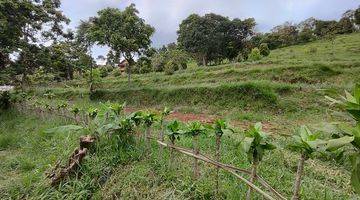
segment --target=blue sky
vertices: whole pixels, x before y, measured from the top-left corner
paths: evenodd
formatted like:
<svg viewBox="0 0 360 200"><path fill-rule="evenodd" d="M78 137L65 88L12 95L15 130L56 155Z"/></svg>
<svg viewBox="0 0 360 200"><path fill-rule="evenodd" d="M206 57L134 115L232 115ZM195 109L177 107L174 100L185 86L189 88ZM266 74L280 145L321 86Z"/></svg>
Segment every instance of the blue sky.
<svg viewBox="0 0 360 200"><path fill-rule="evenodd" d="M62 10L71 20L70 27L75 28L81 19L85 20L92 16L96 15L97 11L107 7L114 7L122 9L134 2L140 13L139 15L149 24L155 27L156 31L152 38L153 46L158 47L171 42L175 42L177 37L176 33L179 23L189 15L195 13L202 15L211 12L234 18L238 18L242 19L251 17L255 18L257 23L256 30L263 32L268 31L273 27L287 21L297 23L310 17L326 20L339 19L346 10L357 8L360 4L360 0L62 0ZM103 47L96 47L93 49L95 58L99 55L106 55L108 49Z"/></svg>

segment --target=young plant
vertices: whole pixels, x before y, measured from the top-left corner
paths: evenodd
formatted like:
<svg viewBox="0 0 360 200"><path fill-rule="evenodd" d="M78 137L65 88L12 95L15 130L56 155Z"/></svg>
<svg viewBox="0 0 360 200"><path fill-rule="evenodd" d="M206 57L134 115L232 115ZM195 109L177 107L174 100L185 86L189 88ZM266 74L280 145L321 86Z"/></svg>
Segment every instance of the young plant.
<svg viewBox="0 0 360 200"><path fill-rule="evenodd" d="M157 121L157 117L156 113L148 111L147 111L143 113L142 118L144 123L146 127L145 135L144 135L146 143L146 149L149 150L150 141L151 131L151 127L153 123Z"/></svg>
<svg viewBox="0 0 360 200"><path fill-rule="evenodd" d="M81 110L79 110L81 109L75 106L73 106L70 110L70 111L74 116L75 119L77 119L77 117Z"/></svg>
<svg viewBox="0 0 360 200"><path fill-rule="evenodd" d="M167 132L166 132L169 139L171 143L171 145L175 145L175 142L176 140L180 140L180 135L184 133L183 132L181 129L180 123L176 120L175 120L171 122L167 125ZM173 148L170 147L170 166L172 166L173 162Z"/></svg>
<svg viewBox="0 0 360 200"><path fill-rule="evenodd" d="M360 194L360 84L356 84L352 95L349 92L345 91L345 96L341 96L341 100L337 100L330 97L325 96L329 100L334 104L338 104L344 108L352 117L356 121L356 125L352 127L343 123L339 124L337 128L339 133L334 136L338 137L345 136L353 137L355 139L351 143L353 146L355 152L351 154L350 159L351 157L352 164L351 183L353 188L356 193Z"/></svg>
<svg viewBox="0 0 360 200"><path fill-rule="evenodd" d="M117 103L112 103L110 104L109 105L109 109L113 112L114 112L116 116L120 116L122 112L123 111L126 104L125 103L121 104Z"/></svg>
<svg viewBox="0 0 360 200"><path fill-rule="evenodd" d="M98 109L96 108L89 108L87 112L88 117L92 120L94 120L98 114Z"/></svg>
<svg viewBox="0 0 360 200"><path fill-rule="evenodd" d="M216 120L211 128L213 129L215 134L216 140L216 150L215 155L217 163L218 162L220 162L220 158L221 138L226 131L229 131L234 132L223 119L219 119L217 120ZM216 192L218 195L219 185L219 167L217 167L216 180Z"/></svg>
<svg viewBox="0 0 360 200"><path fill-rule="evenodd" d="M319 139L319 133L312 133L306 126L302 126L299 130L297 135L294 136L294 142L289 146L292 150L300 152L301 154L298 164L295 182L294 185L294 190L292 200L296 200L300 199L300 193L301 183L305 161L311 157L315 151L316 152L332 151L337 149L353 141L354 138L347 136L335 139L323 140Z"/></svg>
<svg viewBox="0 0 360 200"><path fill-rule="evenodd" d="M262 124L260 123L256 123L255 125L250 127L251 128L246 131L245 132L245 137L242 141L241 144L242 148L247 154L248 160L252 165L252 167L250 181L252 183L255 181L257 170L258 165L261 161L266 150L272 150L276 148L274 145L269 142L269 140L268 135L264 132L262 130ZM251 199L251 195L252 189L250 186L249 189L246 195L246 199L249 200Z"/></svg>
<svg viewBox="0 0 360 200"><path fill-rule="evenodd" d="M189 136L192 136L193 140L193 151L195 155L199 155L198 136L202 134L206 134L206 130L204 126L199 122L195 121L196 122L191 122L188 126L186 131L185 134ZM198 178L200 173L199 172L198 159L196 158L194 158L194 162L193 166L194 170L194 179L196 179Z"/></svg>
<svg viewBox="0 0 360 200"><path fill-rule="evenodd" d="M159 120L160 124L160 136L159 140L163 142L164 140L164 123L165 117L169 115L171 112L171 110L167 107L166 106L162 112L161 112ZM163 146L161 145L160 144L159 156L161 157L162 155Z"/></svg>

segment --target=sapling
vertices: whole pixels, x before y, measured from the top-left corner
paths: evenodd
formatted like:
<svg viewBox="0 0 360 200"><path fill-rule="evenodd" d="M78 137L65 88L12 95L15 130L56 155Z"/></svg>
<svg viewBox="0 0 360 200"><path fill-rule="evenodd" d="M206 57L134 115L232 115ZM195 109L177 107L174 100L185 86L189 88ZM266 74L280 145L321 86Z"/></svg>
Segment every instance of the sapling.
<svg viewBox="0 0 360 200"><path fill-rule="evenodd" d="M223 119L219 119L214 122L213 126L209 127L213 130L214 130L216 141L216 147L215 158L217 162L220 162L220 158L221 138L226 131L229 131L234 132ZM216 176L216 194L218 194L219 186L219 167L217 167Z"/></svg>
<svg viewBox="0 0 360 200"><path fill-rule="evenodd" d="M350 136L355 138L351 143L354 147L354 151L350 156L352 165L351 182L352 186L356 193L360 194L360 84L356 84L353 91L353 94L348 93L350 92L345 91L345 96L341 96L341 100L336 100L329 97L325 97L333 103L338 104L346 110L351 116L355 120L356 126L350 126L344 123L340 123L337 128L339 133L335 137L346 136Z"/></svg>
<svg viewBox="0 0 360 200"><path fill-rule="evenodd" d="M149 148L150 142L150 138L149 138L151 135L151 127L154 122L157 121L157 117L156 113L148 111L146 111L145 113L144 111L142 118L143 116L143 121L146 127L145 133L144 138L145 136L144 140L146 141L146 150L148 151L150 147Z"/></svg>
<svg viewBox="0 0 360 200"><path fill-rule="evenodd" d="M354 138L347 136L339 138L327 140L323 140L319 139L320 133L316 132L317 133L312 133L306 126L302 126L299 130L297 135L294 136L294 142L289 145L290 149L297 151L301 153L297 169L292 200L296 200L300 199L300 195L301 183L303 172L305 161L312 157L313 153L316 152L332 151L352 142Z"/></svg>
<svg viewBox="0 0 360 200"><path fill-rule="evenodd" d="M263 157L265 149L266 150L272 150L276 148L273 144L270 143L268 135L264 132L262 130L262 124L260 123L256 123L255 125L250 127L246 132L245 130L245 137L242 141L241 144L242 148L247 154L248 160L252 165L250 181L252 183L254 182L256 178L257 168ZM249 188L246 195L246 199L249 200L251 199L251 195L252 189L250 186Z"/></svg>
<svg viewBox="0 0 360 200"><path fill-rule="evenodd" d="M180 135L184 133L183 132L180 128L180 123L176 120L175 120L171 122L167 125L167 131L166 133L171 143L171 145L175 145L176 138L178 140L180 140ZM174 148L170 147L170 165L172 168L173 160L173 149Z"/></svg>
<svg viewBox="0 0 360 200"><path fill-rule="evenodd" d="M160 126L160 136L159 140L163 142L164 140L164 123L165 117L169 115L171 112L171 110L167 107L166 106L162 112L161 112L159 120ZM162 154L163 147L161 144L160 147L159 155L161 158Z"/></svg>
<svg viewBox="0 0 360 200"><path fill-rule="evenodd" d="M199 122L195 121L196 122L191 122L188 126L186 131L185 134L189 136L192 136L193 140L193 151L195 155L198 155L199 153L198 138L200 134L206 134L206 130L203 125ZM196 179L198 178L200 173L199 174L198 159L196 158L194 158L194 162L193 166L194 170L194 179Z"/></svg>

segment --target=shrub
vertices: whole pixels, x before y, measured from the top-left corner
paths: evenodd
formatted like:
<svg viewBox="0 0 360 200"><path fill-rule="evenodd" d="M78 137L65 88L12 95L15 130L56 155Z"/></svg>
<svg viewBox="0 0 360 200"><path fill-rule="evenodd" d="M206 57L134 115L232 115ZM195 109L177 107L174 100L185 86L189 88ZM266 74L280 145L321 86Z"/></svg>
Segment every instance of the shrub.
<svg viewBox="0 0 360 200"><path fill-rule="evenodd" d="M261 43L259 47L260 54L263 56L268 56L270 53L270 49L268 48L268 44L266 43Z"/></svg>
<svg viewBox="0 0 360 200"><path fill-rule="evenodd" d="M179 69L179 67L177 63L173 61L169 61L166 65L165 64L164 71L166 75L170 75L175 74L173 73Z"/></svg>
<svg viewBox="0 0 360 200"><path fill-rule="evenodd" d="M243 62L244 60L244 59L243 55L240 51L235 59L236 62Z"/></svg>
<svg viewBox="0 0 360 200"><path fill-rule="evenodd" d="M10 93L7 91L1 92L0 90L0 109L4 109L5 110L10 108Z"/></svg>
<svg viewBox="0 0 360 200"><path fill-rule="evenodd" d="M249 60L252 61L257 61L261 59L261 57L260 50L257 48L253 48L251 51L250 55L249 56Z"/></svg>
<svg viewBox="0 0 360 200"><path fill-rule="evenodd" d="M133 73L138 73L142 74L151 72L152 70L151 60L149 58L145 57L140 57L137 62L136 65L136 72Z"/></svg>

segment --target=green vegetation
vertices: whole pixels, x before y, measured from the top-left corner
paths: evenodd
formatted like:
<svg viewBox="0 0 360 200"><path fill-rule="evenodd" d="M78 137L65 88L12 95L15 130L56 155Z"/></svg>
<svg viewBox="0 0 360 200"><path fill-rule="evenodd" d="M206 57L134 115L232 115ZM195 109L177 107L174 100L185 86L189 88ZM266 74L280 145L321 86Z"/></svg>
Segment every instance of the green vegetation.
<svg viewBox="0 0 360 200"><path fill-rule="evenodd" d="M194 13L181 22L178 32L178 44L172 43L159 49L152 48L150 38L155 30L141 18L133 3L124 9L107 8L98 12L96 16L81 22L76 31L63 32L63 25L69 22L59 9L61 4L60 0L16 1L5 0L0 2L0 44L0 83L13 84L16 89L0 93L0 199L249 199L262 199L273 195L280 199L356 199L360 198L360 84L360 56L359 9L347 11L338 21L325 21L312 18L298 24L286 23L276 27L269 33L255 33L254 28L256 23L254 19L233 19L212 13L201 16ZM107 66L97 66L91 56L94 44L109 46L111 50L107 57ZM45 46L39 39L40 34L54 43ZM126 68L126 75L116 68L122 56L127 61L118 66L122 69ZM349 91L339 101L335 97L344 90ZM174 111L165 107L170 105Z"/></svg>

